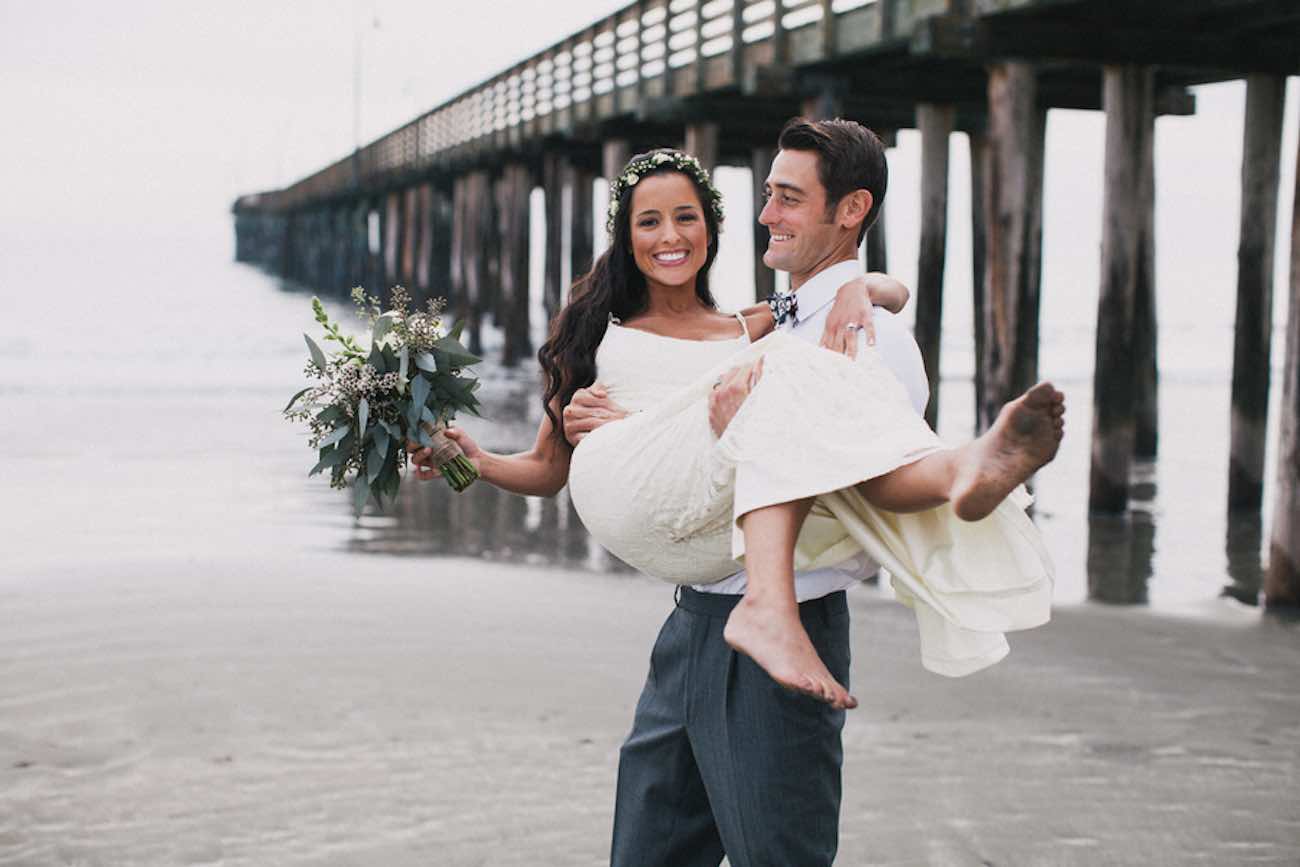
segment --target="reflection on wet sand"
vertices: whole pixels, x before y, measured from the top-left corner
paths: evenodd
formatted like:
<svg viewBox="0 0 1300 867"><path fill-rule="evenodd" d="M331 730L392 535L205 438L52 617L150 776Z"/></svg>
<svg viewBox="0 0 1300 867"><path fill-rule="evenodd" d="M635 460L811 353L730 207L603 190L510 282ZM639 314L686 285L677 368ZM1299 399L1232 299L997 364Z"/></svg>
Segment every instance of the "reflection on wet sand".
<svg viewBox="0 0 1300 867"><path fill-rule="evenodd" d="M1233 582L1223 587L1222 594L1245 604L1254 606L1258 605L1263 582L1264 567L1261 555L1262 533L1262 521L1259 514L1231 515L1226 523L1225 546L1228 574Z"/></svg>
<svg viewBox="0 0 1300 867"><path fill-rule="evenodd" d="M1133 469L1129 512L1121 515L1094 514L1089 517L1087 565L1089 598L1095 601L1112 604L1145 604L1148 600L1148 585L1153 573L1156 527L1153 511L1156 498L1155 465L1151 462L1138 462Z"/></svg>

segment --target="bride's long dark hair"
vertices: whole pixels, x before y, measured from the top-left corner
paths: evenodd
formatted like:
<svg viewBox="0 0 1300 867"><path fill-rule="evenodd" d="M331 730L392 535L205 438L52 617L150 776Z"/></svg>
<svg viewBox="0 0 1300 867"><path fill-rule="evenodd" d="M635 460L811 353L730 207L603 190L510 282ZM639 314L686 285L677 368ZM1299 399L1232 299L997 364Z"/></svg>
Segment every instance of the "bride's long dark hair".
<svg viewBox="0 0 1300 867"><path fill-rule="evenodd" d="M630 318L646 310L649 298L645 279L635 262L631 245L630 204L636 185L615 181L611 188L619 192L609 247L596 260L590 272L576 280L570 290L570 301L554 318L547 341L537 351L545 382L543 405L558 440L564 441L563 418L552 407L564 408L578 390L594 383L596 376L595 353L605 334L611 315L621 320ZM699 198L708 236L706 260L696 277L695 296L708 307L717 308L709 289L708 274L717 254L720 224L717 192L692 173L670 161L637 170L638 181L650 176L677 172L690 179ZM681 159L680 151L661 149L633 157L620 175L620 179L661 152Z"/></svg>

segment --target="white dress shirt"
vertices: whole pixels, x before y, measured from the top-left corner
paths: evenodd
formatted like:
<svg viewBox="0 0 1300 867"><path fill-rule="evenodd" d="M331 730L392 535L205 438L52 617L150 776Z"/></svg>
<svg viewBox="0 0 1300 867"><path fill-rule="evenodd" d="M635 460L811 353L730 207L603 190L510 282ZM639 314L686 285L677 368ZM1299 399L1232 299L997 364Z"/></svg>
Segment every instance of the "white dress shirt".
<svg viewBox="0 0 1300 867"><path fill-rule="evenodd" d="M918 415L923 414L929 395L929 386L919 349L911 333L893 313L877 307L872 311L876 335L876 350L883 361L904 386ZM858 260L846 260L826 268L805 282L797 291L798 312L780 328L809 343L818 344L839 287L865 272ZM821 597L859 582L878 570L879 565L865 554L859 554L836 566L796 573L795 580L796 599L801 602ZM718 582L694 587L699 592L742 594L747 586L747 573L743 570ZM859 335L859 358L865 353L865 336Z"/></svg>

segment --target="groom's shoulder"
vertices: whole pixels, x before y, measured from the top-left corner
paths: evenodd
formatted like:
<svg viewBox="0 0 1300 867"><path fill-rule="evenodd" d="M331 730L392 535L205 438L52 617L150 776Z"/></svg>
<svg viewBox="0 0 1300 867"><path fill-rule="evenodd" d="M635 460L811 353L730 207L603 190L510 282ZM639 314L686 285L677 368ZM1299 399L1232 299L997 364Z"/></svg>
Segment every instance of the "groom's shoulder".
<svg viewBox="0 0 1300 867"><path fill-rule="evenodd" d="M876 347L881 360L902 383L919 412L923 412L929 393L929 386L922 357L912 331L899 315L878 307L873 309L873 318L876 334Z"/></svg>

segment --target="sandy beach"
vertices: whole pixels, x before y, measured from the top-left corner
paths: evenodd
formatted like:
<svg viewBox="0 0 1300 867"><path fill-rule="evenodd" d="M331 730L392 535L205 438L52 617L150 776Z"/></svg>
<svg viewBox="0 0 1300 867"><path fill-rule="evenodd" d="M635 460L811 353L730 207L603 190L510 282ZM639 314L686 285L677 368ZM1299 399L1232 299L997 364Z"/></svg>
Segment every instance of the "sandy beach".
<svg viewBox="0 0 1300 867"><path fill-rule="evenodd" d="M42 294L15 296L13 315L0 318L0 479L0 540L0 864L5 867L391 865L571 867L607 863L618 748L629 727L655 635L672 604L671 587L615 568L586 539L567 504L509 497L477 485L459 498L432 486L405 490L395 513L353 522L344 496L304 474L311 461L301 435L277 415L302 374L308 301L255 270L230 265L225 249L177 250L132 271L134 253L105 247L70 264L69 287L128 286L125 276L100 279L104 261L119 275L147 272L132 306L88 290L60 327L72 337L56 345L24 330L46 315ZM1151 583L1150 608L1077 604L1086 586L1087 522L1078 519L1088 446L1084 436L1040 480L1041 517L1052 530L1062 604L1052 625L1014 638L1011 658L984 674L953 682L922 671L910 613L867 585L852 592L855 710L848 725L840 865L1215 865L1299 863L1300 630L1213 595L1227 580L1215 507L1217 467L1172 443L1164 455L1158 531L1140 580ZM530 371L488 374L485 446L517 449L535 430L535 379ZM53 250L0 260L0 278L36 287ZM1178 389L1169 389L1172 424L1185 424Z"/></svg>
<svg viewBox="0 0 1300 867"><path fill-rule="evenodd" d="M644 578L524 568L473 561L308 553L259 565L235 550L199 564L177 557L122 559L83 579L63 569L35 570L0 587L0 865L599 865L606 860L617 754L645 673L649 647L672 601L671 588ZM1013 638L1013 656L987 673L952 682L921 670L909 612L866 586L852 593L855 691L862 701L845 731L846 768L840 864L900 865L1294 864L1300 859L1300 808L1294 798L1300 751L1300 630L1249 614L1210 620L1086 606L1060 610L1051 626Z"/></svg>

